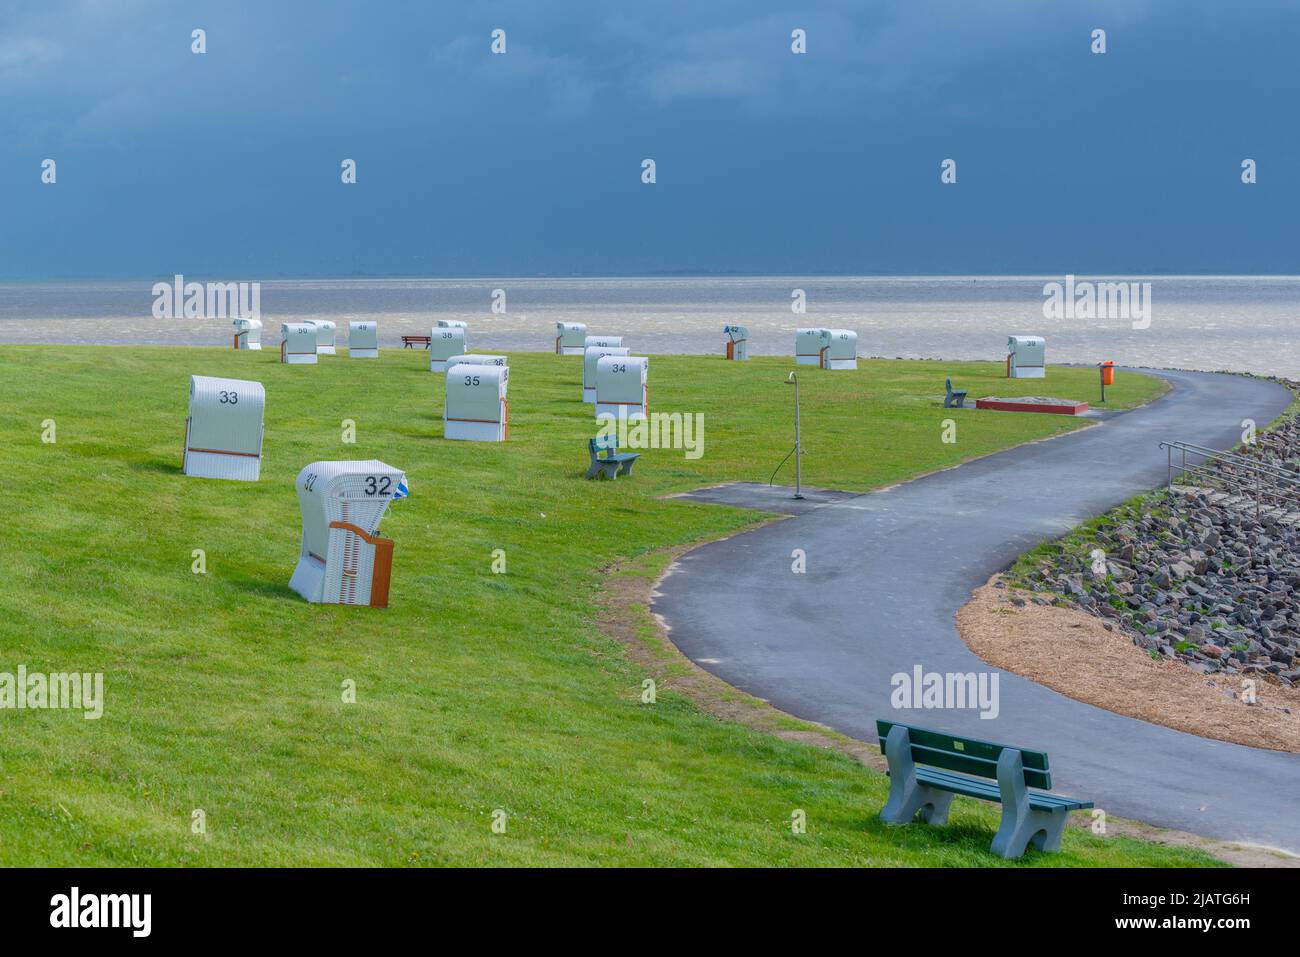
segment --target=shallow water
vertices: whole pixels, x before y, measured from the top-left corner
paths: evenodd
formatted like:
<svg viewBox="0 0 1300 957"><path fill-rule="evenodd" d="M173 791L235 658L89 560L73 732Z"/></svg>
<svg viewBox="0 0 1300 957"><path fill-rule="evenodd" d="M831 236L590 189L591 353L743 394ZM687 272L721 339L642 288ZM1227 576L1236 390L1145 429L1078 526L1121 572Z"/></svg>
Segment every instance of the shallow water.
<svg viewBox="0 0 1300 957"><path fill-rule="evenodd" d="M1057 277L857 277L530 279L266 280L260 288L264 347L278 344L280 321L318 317L338 321L342 345L347 320L372 319L380 324L382 346L396 346L401 334L424 333L441 317L469 322L471 350L551 351L556 320L585 322L590 334L624 334L635 351L648 353L721 353L724 324L739 323L749 327L751 354L791 355L796 326L830 326L857 330L861 356L1002 360L1008 333L1046 336L1049 362L1093 363L1108 358L1120 364L1234 370L1299 377L1300 277L1164 277L1152 279L1150 328L1136 329L1128 319L1044 318L1044 283L1065 279ZM232 330L228 319L157 319L152 316L154 280L0 283L0 342L229 345ZM806 291L807 313L798 316L790 308L794 289ZM506 313L491 313L492 292L505 290ZM1109 281L1140 277L1095 277Z"/></svg>

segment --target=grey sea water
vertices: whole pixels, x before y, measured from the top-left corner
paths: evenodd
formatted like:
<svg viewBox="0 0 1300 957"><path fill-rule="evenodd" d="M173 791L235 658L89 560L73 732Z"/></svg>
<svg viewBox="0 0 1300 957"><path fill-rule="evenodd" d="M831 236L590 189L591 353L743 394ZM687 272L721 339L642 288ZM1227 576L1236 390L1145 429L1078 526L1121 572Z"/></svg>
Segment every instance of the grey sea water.
<svg viewBox="0 0 1300 957"><path fill-rule="evenodd" d="M1300 376L1300 277L1165 276L1151 280L1151 321L1144 330L1123 319L1043 318L1044 284L1064 277L964 277L557 278L265 280L260 287L264 345L278 343L280 321L321 317L343 323L357 318L379 322L382 346L397 346L400 334L423 333L441 317L469 322L472 350L550 351L556 321L584 321L592 334L623 334L637 353L721 353L725 323L748 325L753 355L791 355L796 326L831 326L857 330L862 356L1002 360L1007 334L1041 334L1048 339L1048 362L1117 363ZM0 342L228 345L232 331L227 319L155 319L152 288L163 277L133 281L0 282ZM791 311L792 291L805 292L808 310L802 316ZM505 290L505 314L491 312L493 290ZM224 282L257 277L222 277Z"/></svg>

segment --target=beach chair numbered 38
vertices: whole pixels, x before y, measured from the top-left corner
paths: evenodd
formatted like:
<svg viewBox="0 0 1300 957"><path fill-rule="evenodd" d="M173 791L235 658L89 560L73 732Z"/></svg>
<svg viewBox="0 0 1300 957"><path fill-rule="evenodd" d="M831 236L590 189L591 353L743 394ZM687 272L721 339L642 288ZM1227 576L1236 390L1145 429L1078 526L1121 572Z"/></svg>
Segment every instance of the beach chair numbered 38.
<svg viewBox="0 0 1300 957"><path fill-rule="evenodd" d="M1045 378L1045 340L1038 336L1009 336L1007 348L1007 377L1012 378Z"/></svg>
<svg viewBox="0 0 1300 957"><path fill-rule="evenodd" d="M464 356L466 347L466 328L438 327L432 329L428 345L430 357L430 372L444 373L448 367L447 360L455 356Z"/></svg>

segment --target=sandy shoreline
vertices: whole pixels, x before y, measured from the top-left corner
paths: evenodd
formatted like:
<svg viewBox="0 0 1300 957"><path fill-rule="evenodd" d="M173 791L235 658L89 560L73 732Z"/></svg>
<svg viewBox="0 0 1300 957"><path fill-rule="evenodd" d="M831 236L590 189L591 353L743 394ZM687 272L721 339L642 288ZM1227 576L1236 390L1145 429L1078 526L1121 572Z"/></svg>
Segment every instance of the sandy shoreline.
<svg viewBox="0 0 1300 957"><path fill-rule="evenodd" d="M795 328L806 325L853 329L859 332L859 355L864 358L891 358L942 361L1004 361L1003 337L987 334L969 335L937 343L933 353L910 348L932 337L873 333L876 323L849 316L789 317L756 317L726 313L677 317L602 318L565 312L562 319L442 311L436 315L387 313L315 314L339 324L339 345L345 345L347 322L367 320L379 323L381 348L402 348L402 335L427 335L438 319L458 319L469 324L471 349L511 352L553 352L555 321L585 321L590 334L622 335L637 352L662 355L723 355L725 347L724 325L740 323L749 327L751 356L792 356ZM200 346L230 347L234 332L228 319L159 320L147 315L98 318L54 318L0 321L0 344ZM1172 350L1143 350L1135 355L1128 350L1099 351L1090 345L1073 345L1059 338L1049 340L1049 364L1094 364L1097 355L1111 356L1118 364L1203 371L1246 371L1229 363L1231 355L1210 351L1203 360ZM263 316L262 345L274 347L280 340L280 323L315 316L287 316L275 319ZM1271 366L1291 367L1286 357L1272 351L1273 361L1261 362L1250 374L1281 374Z"/></svg>
<svg viewBox="0 0 1300 957"><path fill-rule="evenodd" d="M768 277L496 278L448 279L262 280L259 299L264 343L278 343L281 322L318 318L332 320L343 330L351 319L377 322L383 348L398 347L401 335L424 334L442 318L467 322L472 350L551 351L556 322L584 322L591 334L623 335L634 350L649 354L722 354L724 325L747 325L751 355L792 355L794 330L802 326L852 329L859 335L858 354L893 358L1003 361L1008 334L1044 335L1048 364L1091 364L1110 359L1121 365L1213 371L1225 369L1300 378L1300 348L1294 340L1294 304L1300 297L1300 277L1154 277L1149 318L1048 318L1042 277ZM0 343L228 345L233 334L228 318L155 318L152 280L0 282Z"/></svg>

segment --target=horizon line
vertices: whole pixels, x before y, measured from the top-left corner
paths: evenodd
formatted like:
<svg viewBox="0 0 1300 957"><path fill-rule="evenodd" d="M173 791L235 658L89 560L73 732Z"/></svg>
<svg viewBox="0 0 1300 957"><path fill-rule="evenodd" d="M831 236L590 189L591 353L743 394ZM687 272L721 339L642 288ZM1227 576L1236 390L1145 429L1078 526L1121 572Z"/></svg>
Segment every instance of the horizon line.
<svg viewBox="0 0 1300 957"><path fill-rule="evenodd" d="M201 280L259 282L298 282L345 281L362 282L498 280L559 281L592 279L623 280L675 279L690 280L731 279L768 280L804 279L878 280L1052 280L1066 276L1117 279L1159 279L1300 280L1300 273L1229 273L1207 272L1188 273L1160 272L1062 272L1050 273L1028 272L991 273L774 273L657 271L641 273L512 274L508 273L422 274L342 274L290 275L236 279L228 272L217 273L203 272L124 276L62 276L28 277L0 276L0 283L32 283L155 282L174 279L177 275Z"/></svg>

